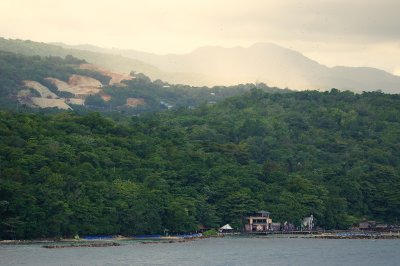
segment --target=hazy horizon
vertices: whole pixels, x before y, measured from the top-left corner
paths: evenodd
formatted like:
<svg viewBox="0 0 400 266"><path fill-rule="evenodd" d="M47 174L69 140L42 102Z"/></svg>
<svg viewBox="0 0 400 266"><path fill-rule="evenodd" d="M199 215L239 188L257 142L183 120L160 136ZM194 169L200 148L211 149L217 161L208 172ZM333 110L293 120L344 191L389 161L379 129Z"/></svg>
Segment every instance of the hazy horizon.
<svg viewBox="0 0 400 266"><path fill-rule="evenodd" d="M145 2L124 0L106 1L59 1L41 0L37 1L18 0L0 2L0 36L15 39L26 39L42 42L60 42L71 45L88 44L109 48L130 49L160 54L185 54L203 46L248 47L255 43L265 42L272 43L295 50L320 63L329 66L363 66L379 68L400 76L400 33L397 28L400 23L400 17L397 13L400 8L400 2L393 0L376 1L370 0L357 0L349 2L344 0L328 1L307 0L297 1L284 0L279 2L267 0L229 1L190 1L176 0L168 1L152 0Z"/></svg>

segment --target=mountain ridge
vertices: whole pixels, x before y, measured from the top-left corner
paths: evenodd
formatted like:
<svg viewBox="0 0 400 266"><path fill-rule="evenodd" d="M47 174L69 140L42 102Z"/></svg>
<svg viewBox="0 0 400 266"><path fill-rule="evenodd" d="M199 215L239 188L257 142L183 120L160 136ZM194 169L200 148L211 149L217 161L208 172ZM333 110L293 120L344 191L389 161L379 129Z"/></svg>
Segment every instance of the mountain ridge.
<svg viewBox="0 0 400 266"><path fill-rule="evenodd" d="M246 48L242 47L225 48L218 46L205 46L186 54L172 54L160 55L132 50L108 49L86 44L82 45L49 44L17 40L7 40L0 37L0 50L45 56L54 55L63 57L69 54L105 68L115 71L128 73L132 71L143 73L154 80L158 79L175 84L187 84L193 86L215 86L222 85L227 86L246 83L263 82L270 86L300 90L328 90L332 88L357 92L381 90L386 93L400 93L400 77L376 68L339 66L333 67L327 67L307 57L296 51L270 43L257 43Z"/></svg>
<svg viewBox="0 0 400 266"><path fill-rule="evenodd" d="M309 89L326 90L331 88L348 89L357 92L379 90L389 93L400 93L400 77L378 68L366 67L340 66L329 67L305 56L297 51L283 47L273 43L264 43L260 42L247 47L236 46L227 48L220 46L208 46L200 47L188 53L180 54L167 54L161 55L133 50L114 49L107 49L89 45L75 47L86 48L136 59L155 66L161 70L182 73L187 72L200 74L206 77L207 82L203 84L194 77L187 79L193 84L210 86L220 84L230 85L240 83L252 82L259 80L273 86L284 87L301 90ZM63 47L74 47L76 46L63 45Z"/></svg>

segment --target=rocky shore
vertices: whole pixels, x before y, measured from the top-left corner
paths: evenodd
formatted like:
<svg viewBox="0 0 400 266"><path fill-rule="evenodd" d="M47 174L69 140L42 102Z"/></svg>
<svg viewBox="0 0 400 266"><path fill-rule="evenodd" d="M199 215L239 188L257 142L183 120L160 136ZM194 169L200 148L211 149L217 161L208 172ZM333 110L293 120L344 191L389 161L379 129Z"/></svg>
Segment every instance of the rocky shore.
<svg viewBox="0 0 400 266"><path fill-rule="evenodd" d="M44 245L41 247L53 249L54 248L71 248L90 247L105 247L120 246L121 244L114 242L106 242L102 243L76 243L64 245Z"/></svg>
<svg viewBox="0 0 400 266"><path fill-rule="evenodd" d="M336 234L327 234L315 235L314 238L323 239L400 239L400 234L396 233L397 234L381 234L361 233L338 233Z"/></svg>
<svg viewBox="0 0 400 266"><path fill-rule="evenodd" d="M178 243L182 243L206 238L223 237L225 236L236 237L268 238L296 238L319 239L400 239L400 232L386 232L384 233L368 232L339 231L341 232L334 232L294 234L282 234L276 233L265 235L232 234L228 235L219 234L215 236L207 236L191 237L189 238L172 236L168 237L148 238L141 238L117 236L107 239L98 239L94 240L80 239L49 239L27 240L1 240L0 245L15 245L38 244L42 244L42 247L47 248L63 248L86 247L105 247L118 246L122 245L124 241L136 241L142 244L157 244Z"/></svg>

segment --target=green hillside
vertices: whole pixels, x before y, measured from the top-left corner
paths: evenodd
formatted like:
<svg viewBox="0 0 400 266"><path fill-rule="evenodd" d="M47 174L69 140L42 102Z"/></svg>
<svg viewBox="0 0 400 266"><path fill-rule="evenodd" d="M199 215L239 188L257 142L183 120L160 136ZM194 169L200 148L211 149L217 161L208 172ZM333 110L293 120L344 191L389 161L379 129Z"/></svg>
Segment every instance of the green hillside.
<svg viewBox="0 0 400 266"><path fill-rule="evenodd" d="M61 98L74 98L73 94L63 91L58 91L57 87L45 78L49 77L56 78L67 83L71 75L76 74L93 78L100 81L102 85L102 92L110 97L109 101L104 101L99 94L88 96L85 100L86 106L71 106L75 111L84 112L94 109L101 112L118 112L133 114L139 114L145 112L152 112L164 110L173 107L196 107L203 103L215 103L227 97L244 93L255 87L271 92L287 92L276 88L270 88L263 84L248 84L226 87L222 86L210 88L204 87L199 88L185 85L177 85L165 83L160 80L151 81L148 77L140 73L133 74L136 78L119 84L109 85L110 78L96 71L79 68L80 64L88 62L68 54L63 58L56 56L41 56L37 55L29 56L0 50L0 103L3 108L14 109L26 107L18 105L18 92L25 88L23 81L28 80L36 81L45 86ZM145 104L133 108L126 105L128 98L143 99ZM51 53L39 45L35 44L40 51ZM35 111L31 107L28 112ZM14 50L19 51L17 45ZM32 96L36 96L34 91Z"/></svg>
<svg viewBox="0 0 400 266"><path fill-rule="evenodd" d="M55 56L63 58L68 55L83 59L90 63L99 65L109 69L128 73L133 70L151 75L160 71L154 67L134 59L126 58L121 56L99 53L76 49L65 49L59 46L50 44L35 42L27 40L16 40L1 38L0 36L0 50L16 53L29 56L37 55L42 57Z"/></svg>
<svg viewBox="0 0 400 266"><path fill-rule="evenodd" d="M0 103L3 108L16 108L17 96L18 92L24 88L23 80L33 80L39 82L47 87L59 96L64 96L65 93L58 91L56 87L44 79L50 77L56 78L67 82L71 75L76 74L88 76L97 79L105 84L109 83L109 78L104 76L99 73L92 71L79 69L79 65L87 61L68 55L64 58L52 56L47 57L33 56L28 56L2 51L0 49Z"/></svg>
<svg viewBox="0 0 400 266"><path fill-rule="evenodd" d="M326 93L312 92L295 92L284 94L265 93L259 90L253 90L245 95L230 98L211 106L203 105L195 109L183 108L139 117L117 116L112 120L97 113L82 115L69 112L54 114L34 114L0 111L0 238L31 238L99 234L121 234L125 235L169 232L186 232L194 230L200 225L214 227L227 223L240 228L241 217L250 211L263 209L270 211L273 221L299 223L301 218L313 214L319 228L346 228L363 217L396 224L400 215L400 96L377 93L364 93L360 95L334 90Z"/></svg>
<svg viewBox="0 0 400 266"><path fill-rule="evenodd" d="M207 79L205 77L197 73L185 73L169 72L163 71L154 66L138 60L119 55L96 52L78 49L72 49L64 48L60 46L51 44L36 42L28 40L9 39L1 38L0 36L0 50L16 53L29 56L37 55L42 57L55 56L63 58L68 55L83 59L92 64L95 64L113 71L127 73L133 71L144 74L152 79L159 79L171 81L177 83L176 81L181 81L178 83L191 84L190 81L194 79L199 80Z"/></svg>

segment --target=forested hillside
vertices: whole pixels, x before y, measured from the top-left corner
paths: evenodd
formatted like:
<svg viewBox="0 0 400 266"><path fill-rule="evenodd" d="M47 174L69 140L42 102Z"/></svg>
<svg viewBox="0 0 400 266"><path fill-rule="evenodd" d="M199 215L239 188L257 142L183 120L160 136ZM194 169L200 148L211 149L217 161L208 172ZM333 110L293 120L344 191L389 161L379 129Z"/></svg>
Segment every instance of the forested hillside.
<svg viewBox="0 0 400 266"><path fill-rule="evenodd" d="M52 114L35 114L0 111L0 238L31 238L99 234L121 234L125 235L169 232L185 232L196 230L199 225L214 227L227 223L239 228L242 216L251 211L263 209L270 211L273 221L299 223L301 218L313 214L317 225L324 228L346 228L363 217L396 224L400 214L400 96L377 93L354 94L350 92L302 92L282 94L272 94L253 89L245 95L228 99L211 106L203 105L195 109L184 108L136 117L119 115L112 120L97 113L81 115L71 112Z"/></svg>
<svg viewBox="0 0 400 266"><path fill-rule="evenodd" d="M84 112L91 110L102 112L113 112L131 114L140 114L144 112L155 112L174 107L196 107L203 103L208 103L212 104L230 96L241 94L253 88L258 88L264 91L283 93L289 91L269 87L262 83L258 84L242 84L228 87L218 86L212 88L204 87L194 87L177 84L169 84L160 80L153 81L142 73L137 73L132 69L132 80L124 80L115 84L110 84L110 76L106 76L104 72L81 68L82 63L86 65L87 61L68 55L64 58L51 56L50 57L30 56L0 51L0 104L3 109L7 108L12 110L23 109L27 106L31 106L25 98L40 96L37 91L30 89L29 95L20 92L27 89L23 82L28 80L40 83L57 96L58 99L64 99L75 111ZM95 92L87 92L83 95L82 89L94 89L90 85L78 86L68 83L72 75L79 75L83 77L95 79L101 87L94 88ZM50 78L66 85L62 90L49 80ZM137 101L141 105L129 105L129 100ZM56 112L56 108L51 109L47 108L47 112ZM78 92L79 96L73 94L74 90ZM28 108L29 113L35 110ZM81 100L79 105L76 100Z"/></svg>
<svg viewBox="0 0 400 266"><path fill-rule="evenodd" d="M0 51L0 103L2 108L7 108L12 109L16 108L17 98L18 92L25 88L24 84L24 80L31 80L36 81L48 87L48 89L60 96L65 96L65 92L58 91L56 87L46 80L47 77L51 77L56 78L62 81L67 81L70 76L74 74L84 75L98 79L106 85L110 79L110 78L100 74L100 73L88 70L79 69L79 65L87 62L69 55L64 58L55 57L26 56L18 54Z"/></svg>

